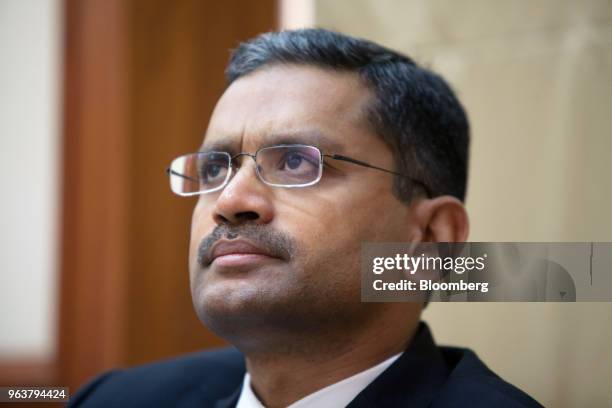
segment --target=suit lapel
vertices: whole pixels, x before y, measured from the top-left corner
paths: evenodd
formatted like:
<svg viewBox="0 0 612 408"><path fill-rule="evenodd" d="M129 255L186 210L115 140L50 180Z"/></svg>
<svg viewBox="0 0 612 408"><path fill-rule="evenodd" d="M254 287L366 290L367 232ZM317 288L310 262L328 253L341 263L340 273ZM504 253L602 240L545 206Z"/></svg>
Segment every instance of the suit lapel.
<svg viewBox="0 0 612 408"><path fill-rule="evenodd" d="M418 331L407 350L386 370L369 385L349 404L346 408L385 407L425 407L429 406L447 379L449 372L441 353L435 344L427 325L421 322Z"/></svg>
<svg viewBox="0 0 612 408"><path fill-rule="evenodd" d="M242 388L242 383L234 392L226 397L223 398L216 401L214 408L234 408L237 404Z"/></svg>

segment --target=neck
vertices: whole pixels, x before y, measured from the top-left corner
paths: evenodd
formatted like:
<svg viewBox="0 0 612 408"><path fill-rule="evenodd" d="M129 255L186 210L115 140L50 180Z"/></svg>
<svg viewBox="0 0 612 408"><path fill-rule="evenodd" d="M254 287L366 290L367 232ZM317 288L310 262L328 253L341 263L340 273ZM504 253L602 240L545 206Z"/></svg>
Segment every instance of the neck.
<svg viewBox="0 0 612 408"><path fill-rule="evenodd" d="M419 316L408 316L404 313L391 321L381 319L373 325L362 326L359 332L350 331L328 334L324 337L286 340L292 347L285 347L279 352L278 346L269 351L262 350L245 352L247 369L251 377L251 386L258 397L267 407L285 407L306 396L323 388L363 371L380 363L394 355L404 351L412 339L418 325Z"/></svg>

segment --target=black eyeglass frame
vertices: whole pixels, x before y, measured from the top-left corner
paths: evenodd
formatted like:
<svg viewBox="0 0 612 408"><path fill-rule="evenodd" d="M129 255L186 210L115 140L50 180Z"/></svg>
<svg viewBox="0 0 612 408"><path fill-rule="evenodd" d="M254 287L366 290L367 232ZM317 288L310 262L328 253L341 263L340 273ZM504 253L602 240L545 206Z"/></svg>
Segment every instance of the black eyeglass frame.
<svg viewBox="0 0 612 408"><path fill-rule="evenodd" d="M373 165L363 161L339 154L324 154L321 149L315 146L303 144L282 144L278 145L261 147L254 154L246 152L237 153L233 156L227 152L219 151L197 152L188 154L210 153L225 154L230 158L230 165L228 174L225 181L217 187L207 190L184 194L177 194L183 196L189 196L206 194L218 191L224 188L230 181L235 160L242 156L249 156L256 162L256 172L258 177L264 184L276 187L287 188L299 188L311 186L319 182L321 178L324 165L324 158L328 158L351 163L364 167L381 171L398 176L407 178L414 183L419 184L425 191L428 198L432 198L433 195L429 187L423 182L411 176L400 173ZM278 147L304 147L313 148L318 151L320 156L319 175L314 181L307 183L295 185L291 185L277 184L266 181L260 173L257 164L257 156L261 151ZM195 182L199 181L178 172L172 171L171 167L167 167L166 172L169 176L174 175Z"/></svg>

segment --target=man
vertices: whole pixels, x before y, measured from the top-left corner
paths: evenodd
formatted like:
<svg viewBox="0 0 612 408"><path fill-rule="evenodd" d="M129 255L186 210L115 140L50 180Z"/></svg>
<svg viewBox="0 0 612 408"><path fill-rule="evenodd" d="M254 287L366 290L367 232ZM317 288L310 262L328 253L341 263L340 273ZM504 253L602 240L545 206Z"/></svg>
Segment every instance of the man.
<svg viewBox="0 0 612 408"><path fill-rule="evenodd" d="M83 388L71 401L74 406L305 407L540 406L533 399L497 377L468 349L436 347L425 323L419 323L423 303L365 303L360 301L360 254L362 242L464 242L468 237L468 218L463 203L466 189L469 135L467 117L445 80L397 53L366 41L324 30L312 29L265 34L241 45L233 54L226 72L229 84L214 110L200 152L177 158L168 170L173 191L181 195L200 195L192 219L190 254L190 283L195 311L204 324L234 345L235 349L207 352L155 364L107 373Z"/></svg>

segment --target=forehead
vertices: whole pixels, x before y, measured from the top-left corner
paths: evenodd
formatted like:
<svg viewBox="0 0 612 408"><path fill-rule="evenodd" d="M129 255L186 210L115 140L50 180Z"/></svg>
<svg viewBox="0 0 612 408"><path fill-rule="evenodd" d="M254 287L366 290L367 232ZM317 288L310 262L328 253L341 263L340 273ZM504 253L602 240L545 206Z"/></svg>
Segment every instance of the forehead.
<svg viewBox="0 0 612 408"><path fill-rule="evenodd" d="M202 148L207 149L213 146L225 146L229 149L245 151L276 143L298 142L315 144L325 149L344 150L347 145L365 143L372 135L366 121L365 109L372 99L372 94L356 73L334 71L310 66L276 65L262 68L233 82L220 99L212 115Z"/></svg>

